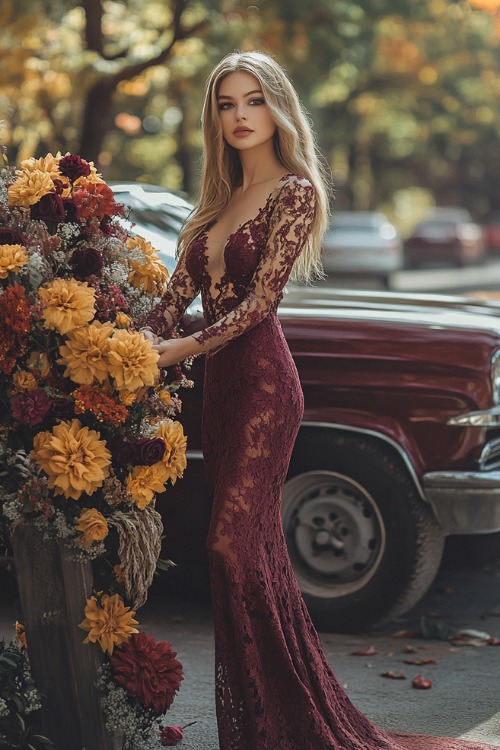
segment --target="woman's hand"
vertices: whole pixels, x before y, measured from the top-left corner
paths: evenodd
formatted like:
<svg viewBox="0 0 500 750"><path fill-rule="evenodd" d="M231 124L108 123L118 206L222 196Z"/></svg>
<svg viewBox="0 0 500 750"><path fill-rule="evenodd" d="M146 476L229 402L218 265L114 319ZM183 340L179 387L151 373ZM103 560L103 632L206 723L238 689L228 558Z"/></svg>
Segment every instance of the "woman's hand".
<svg viewBox="0 0 500 750"><path fill-rule="evenodd" d="M163 340L159 339L153 343L153 349L160 353L160 357L158 361L158 367L168 367L184 360L195 353L193 350L193 341L192 337Z"/></svg>

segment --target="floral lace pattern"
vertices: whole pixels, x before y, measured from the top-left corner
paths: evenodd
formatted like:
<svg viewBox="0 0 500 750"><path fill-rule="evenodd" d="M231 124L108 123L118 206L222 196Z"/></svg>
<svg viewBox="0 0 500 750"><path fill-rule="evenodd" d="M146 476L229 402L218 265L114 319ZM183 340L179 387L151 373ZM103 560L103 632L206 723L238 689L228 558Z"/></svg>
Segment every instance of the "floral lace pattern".
<svg viewBox="0 0 500 750"><path fill-rule="evenodd" d="M458 740L386 733L372 724L351 702L333 674L307 610L290 563L281 522L281 496L293 445L303 415L303 399L297 372L275 311L295 260L306 242L314 212L314 189L304 178L288 175L280 181L255 219L242 225L228 238L224 251L224 270L220 279L211 278L207 270L206 231L196 239L182 258L155 319L157 332L172 326L200 289L208 327L196 336L202 350L210 351L205 370L203 417L203 444L205 464L214 499L207 545L210 557L216 645L216 702L221 750L481 750L487 746Z"/></svg>

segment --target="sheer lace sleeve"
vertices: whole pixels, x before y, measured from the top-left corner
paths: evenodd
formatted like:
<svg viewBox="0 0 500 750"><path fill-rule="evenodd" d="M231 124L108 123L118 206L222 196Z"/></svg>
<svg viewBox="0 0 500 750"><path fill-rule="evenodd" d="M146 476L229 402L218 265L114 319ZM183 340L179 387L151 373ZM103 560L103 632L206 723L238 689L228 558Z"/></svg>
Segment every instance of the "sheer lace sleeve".
<svg viewBox="0 0 500 750"><path fill-rule="evenodd" d="M271 217L267 242L245 297L237 307L214 323L193 336L200 346L200 353L222 348L233 339L259 323L270 313L275 311L282 298L282 291L290 275L294 263L306 243L314 216L315 204L315 189L307 179L294 177L285 184L276 198Z"/></svg>
<svg viewBox="0 0 500 750"><path fill-rule="evenodd" d="M180 257L174 272L169 281L167 289L160 302L148 316L146 324L158 335L166 338L177 324L188 306L197 295L199 290L186 268L185 251Z"/></svg>

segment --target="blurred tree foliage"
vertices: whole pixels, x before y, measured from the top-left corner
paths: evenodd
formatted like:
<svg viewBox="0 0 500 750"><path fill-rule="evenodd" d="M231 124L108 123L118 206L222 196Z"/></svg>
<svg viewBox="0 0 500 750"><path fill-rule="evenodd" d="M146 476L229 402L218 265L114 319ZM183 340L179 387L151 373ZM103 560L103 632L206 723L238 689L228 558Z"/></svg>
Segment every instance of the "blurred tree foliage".
<svg viewBox="0 0 500 750"><path fill-rule="evenodd" d="M206 75L218 58L235 49L262 49L275 55L287 68L312 116L320 145L335 174L337 207L374 208L382 205L404 213L411 202L430 194L436 203L466 205L479 219L500 206L500 196L496 185L500 168L500 26L497 0L291 0L214 0L25 0L0 0L0 105L11 162L49 150L76 151L98 163L108 179L141 179L195 192L200 152L199 118Z"/></svg>

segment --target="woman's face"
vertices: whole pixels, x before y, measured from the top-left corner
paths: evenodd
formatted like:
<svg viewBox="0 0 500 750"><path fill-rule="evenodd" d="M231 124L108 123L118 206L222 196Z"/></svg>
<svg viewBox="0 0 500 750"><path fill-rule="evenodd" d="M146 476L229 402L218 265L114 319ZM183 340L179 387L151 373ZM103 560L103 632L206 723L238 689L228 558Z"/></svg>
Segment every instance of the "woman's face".
<svg viewBox="0 0 500 750"><path fill-rule="evenodd" d="M242 71L237 71L227 75L221 82L217 98L219 113L223 136L228 144L241 151L253 148L271 140L276 130L276 126L264 98L260 83L256 77L249 73Z"/></svg>

